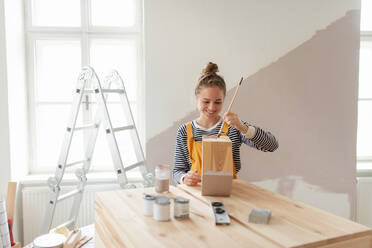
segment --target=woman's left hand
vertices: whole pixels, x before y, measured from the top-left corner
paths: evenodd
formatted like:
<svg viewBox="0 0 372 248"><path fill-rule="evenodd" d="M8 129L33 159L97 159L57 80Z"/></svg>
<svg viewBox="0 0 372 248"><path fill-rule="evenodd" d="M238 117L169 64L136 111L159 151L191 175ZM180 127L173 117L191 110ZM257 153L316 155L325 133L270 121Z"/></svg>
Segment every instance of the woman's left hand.
<svg viewBox="0 0 372 248"><path fill-rule="evenodd" d="M224 115L224 122L225 122L229 125L233 127L243 133L245 133L248 131L248 127L244 124L243 124L238 115L232 112L226 112Z"/></svg>

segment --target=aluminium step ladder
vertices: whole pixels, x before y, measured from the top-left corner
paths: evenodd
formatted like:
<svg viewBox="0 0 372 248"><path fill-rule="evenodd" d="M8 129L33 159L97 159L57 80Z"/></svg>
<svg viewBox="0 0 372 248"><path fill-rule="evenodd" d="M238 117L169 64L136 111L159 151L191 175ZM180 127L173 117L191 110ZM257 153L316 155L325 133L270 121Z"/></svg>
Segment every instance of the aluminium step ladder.
<svg viewBox="0 0 372 248"><path fill-rule="evenodd" d="M78 79L77 86L72 105L72 109L62 146L57 168L54 177L50 177L47 182L51 192L41 232L46 234L52 227L53 219L55 212L57 203L69 198L74 197L69 219L68 221L56 227L57 228L64 226L70 229L75 228L77 218L87 180L86 175L89 171L101 121L104 126L109 148L118 182L121 188L134 188L134 184L129 184L127 179L126 172L139 167L143 180L144 187L153 186L153 175L147 171L144 155L140 142L137 130L133 118L123 81L118 73L114 71L105 78L103 89L98 77L93 68L89 67L84 67L80 73ZM94 94L97 102L97 109L94 118L94 123L77 127L76 124L83 96L88 94ZM122 159L115 134L116 133L125 130L130 130L132 144L134 149L137 162L131 165L125 166ZM113 127L109 113L107 103L107 99L109 94L119 94L121 104L123 108L125 117L131 124L121 127ZM88 141L84 146L84 158L77 162L67 163L74 132L89 129ZM82 165L82 167L75 170L75 174L78 180L78 182L75 189L67 193L60 195L61 189L61 184L64 174L66 168L78 165ZM112 89L113 84L116 88Z"/></svg>

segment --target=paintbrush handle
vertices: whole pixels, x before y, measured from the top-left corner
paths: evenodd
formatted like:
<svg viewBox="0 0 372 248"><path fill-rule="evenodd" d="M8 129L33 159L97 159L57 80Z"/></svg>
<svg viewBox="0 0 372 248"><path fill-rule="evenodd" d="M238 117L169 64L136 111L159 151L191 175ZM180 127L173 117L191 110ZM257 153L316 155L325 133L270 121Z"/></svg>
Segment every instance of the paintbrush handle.
<svg viewBox="0 0 372 248"><path fill-rule="evenodd" d="M233 96L232 101L231 101L227 111L225 112L230 112L231 109L236 97L239 90L241 84L243 80L243 77L242 77L238 85L237 86L237 87ZM219 131L218 136L217 134L218 138L220 136L225 122L223 120L223 122Z"/></svg>
<svg viewBox="0 0 372 248"><path fill-rule="evenodd" d="M231 112L230 111L235 100L235 99L240 87L240 85L239 83L236 89L231 102L228 108L227 112Z"/></svg>

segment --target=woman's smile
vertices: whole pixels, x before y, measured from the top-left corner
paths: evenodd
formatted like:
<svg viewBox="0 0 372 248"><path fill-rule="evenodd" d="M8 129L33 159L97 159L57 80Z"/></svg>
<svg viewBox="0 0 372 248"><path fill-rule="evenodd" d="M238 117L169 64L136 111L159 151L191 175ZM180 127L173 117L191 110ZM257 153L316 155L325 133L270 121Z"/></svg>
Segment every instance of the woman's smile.
<svg viewBox="0 0 372 248"><path fill-rule="evenodd" d="M220 88L216 87L206 87L201 89L199 95L198 94L197 99L199 110L201 115L200 118L210 121L215 122L220 112L221 112L224 98L224 94L222 90Z"/></svg>
<svg viewBox="0 0 372 248"><path fill-rule="evenodd" d="M211 111L207 110L205 111L208 116L213 116L218 112L214 111Z"/></svg>

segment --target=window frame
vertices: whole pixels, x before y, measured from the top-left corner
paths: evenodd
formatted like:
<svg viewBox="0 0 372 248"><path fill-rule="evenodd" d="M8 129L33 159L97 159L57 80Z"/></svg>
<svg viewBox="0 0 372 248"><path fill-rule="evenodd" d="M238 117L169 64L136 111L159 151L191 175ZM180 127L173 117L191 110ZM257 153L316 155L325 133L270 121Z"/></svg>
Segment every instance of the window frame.
<svg viewBox="0 0 372 248"><path fill-rule="evenodd" d="M358 164L367 163L371 163L372 165L372 154L371 152L371 156L357 156L356 158L357 166L356 164L357 170L357 176L359 177L368 176L372 176L372 167L368 169L364 169L358 168ZM372 42L372 31L360 31L360 44L365 41ZM360 101L368 101L372 102L372 97L370 98L360 98L358 93L358 107Z"/></svg>
<svg viewBox="0 0 372 248"><path fill-rule="evenodd" d="M142 0L135 0L136 8L136 17L135 24L131 27L96 27L92 25L90 0L80 0L81 22L81 27L54 27L32 26L32 19L31 10L32 4L30 0L24 1L25 24L26 68L27 85L26 88L27 93L28 130L29 136L28 143L29 151L28 155L29 157L28 174L37 174L54 173L58 160L56 156L55 165L48 170L43 170L36 164L37 148L36 109L39 102L36 96L36 81L35 77L36 59L35 53L36 47L35 45L37 40L72 40L79 41L81 45L81 66L89 64L90 59L91 39L99 38L100 39L113 39L124 40L131 39L135 42L137 50L136 54L137 56L136 74L137 82L135 101L130 100L130 103L135 102L137 115L136 124L141 141L145 141L145 114L144 107L145 109L144 97L144 81L143 32L142 9L143 4ZM58 101L54 102L44 101L40 101L49 104L67 104L70 102L62 102ZM106 171L113 171L113 166L108 166ZM85 110L84 116L94 115L94 113L87 113ZM66 116L66 123L67 125L68 116ZM102 172L102 170L97 170L97 172ZM144 146L141 146L145 152ZM96 171L91 169L90 171Z"/></svg>

